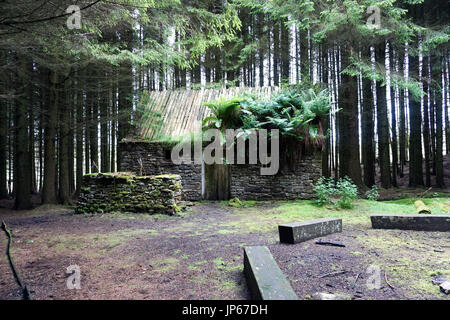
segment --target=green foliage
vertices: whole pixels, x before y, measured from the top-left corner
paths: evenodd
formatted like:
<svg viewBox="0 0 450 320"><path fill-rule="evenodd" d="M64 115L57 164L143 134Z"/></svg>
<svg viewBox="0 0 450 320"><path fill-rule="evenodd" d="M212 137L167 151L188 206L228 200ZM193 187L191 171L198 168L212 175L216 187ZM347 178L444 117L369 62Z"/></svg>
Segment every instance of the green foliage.
<svg viewBox="0 0 450 320"><path fill-rule="evenodd" d="M323 206L327 204L331 204L331 197L334 195L335 191L335 184L333 178L331 178L321 177L315 185L313 189L316 195L316 204L320 206Z"/></svg>
<svg viewBox="0 0 450 320"><path fill-rule="evenodd" d="M357 187L350 178L346 176L345 178L339 179L337 183L336 184L336 194L338 198L337 204L340 208L345 209L351 209L353 206L353 201L357 198L358 194L358 190Z"/></svg>
<svg viewBox="0 0 450 320"><path fill-rule="evenodd" d="M203 131L214 127L221 130L220 144L226 142L225 133L226 129L243 129L238 138L246 139L252 134L261 129L271 130L278 129L280 134L280 142L283 149L280 162L283 169L301 159L303 149L309 151L314 147L323 146L326 133L323 129L322 121L328 114L331 106L328 90L321 90L317 87L310 88L299 87L284 89L269 98L253 95L246 95L242 97L236 97L228 100L222 99L206 104L211 109L211 115L203 121Z"/></svg>
<svg viewBox="0 0 450 320"><path fill-rule="evenodd" d="M66 74L73 68L86 68L87 65L96 64L107 66L118 66L124 63L130 63L136 66L151 66L163 71L173 67L188 68L198 63L198 58L209 48L222 46L224 42L232 40L242 25L234 6L227 5L219 12L211 12L211 1L149 0L134 0L98 1L79 5L82 10L81 29L69 30L66 25L67 16L63 15L68 7L74 3L68 0L62 0L55 3L41 0L35 0L32 15L22 13L30 12L30 3L26 1L18 1L7 0L2 6L0 20L7 23L0 23L0 33L5 36L0 38L0 48L7 50L14 50L33 59L51 70ZM142 32L146 35L143 41L138 41L138 32ZM26 23L27 29L16 27Z"/></svg>
<svg viewBox="0 0 450 320"><path fill-rule="evenodd" d="M375 185L373 185L371 189L367 191L366 191L365 195L367 199L373 201L377 201L379 197L379 188Z"/></svg>
<svg viewBox="0 0 450 320"><path fill-rule="evenodd" d="M239 6L248 8L256 13L266 13L273 21L283 21L287 25L294 24L302 31L309 30L312 41L326 45L332 42L346 47L345 51L355 60L348 65L342 65L345 72L358 77L362 68L363 77L372 78L374 73L368 50L363 49L362 61L359 57L357 48L367 48L371 46L384 46L387 39L392 46L399 48L404 48L405 42L409 43L408 55L417 57L419 53L419 46L418 39L420 39L424 55L440 55L446 51L450 37L450 29L448 23L448 13L444 10L438 12L438 18L431 2L420 0L387 1L365 0L337 0L333 1L325 0L274 0L270 1L262 0L234 0ZM408 88L415 99L419 99L423 95L417 75L410 74L408 80L401 75L394 75L390 82L392 87L397 85L401 88ZM380 26L376 28L367 25L369 15L367 9L371 6L376 6L380 11ZM386 70L377 64L376 69L377 77L386 80ZM418 20L415 16L415 11L422 13Z"/></svg>
<svg viewBox="0 0 450 320"><path fill-rule="evenodd" d="M316 93L312 88L304 90L292 89L286 89L274 96L269 101L251 99L247 99L241 102L243 129L279 129L282 136L290 136L300 140L308 136L315 138L320 138L319 132L321 133L320 121L328 112L330 108L330 101L327 89Z"/></svg>
<svg viewBox="0 0 450 320"><path fill-rule="evenodd" d="M310 88L305 90L293 89L286 89L266 100L254 96L236 97L228 100L222 99L206 104L211 110L212 115L206 118L203 122L204 129L217 128L222 130L240 128L244 130L261 129L279 129L282 136L289 136L294 137L298 140L302 140L306 136L314 138L321 138L323 134L321 130L320 121L329 112L330 106L330 101L328 91L324 90L317 92Z"/></svg>
<svg viewBox="0 0 450 320"><path fill-rule="evenodd" d="M317 198L315 202L318 206L328 205L332 205L337 208L346 209L352 209L354 200L358 197L358 190L356 185L352 181L349 177L346 177L339 179L336 184L333 178L329 178L321 177L316 184L313 189L315 193Z"/></svg>
<svg viewBox="0 0 450 320"><path fill-rule="evenodd" d="M240 126L241 122L240 115L241 107L241 103L243 98L236 97L231 99L226 99L222 98L218 100L205 104L211 111L211 116L204 119L202 124L204 129L216 128L221 130L237 128Z"/></svg>
<svg viewBox="0 0 450 320"><path fill-rule="evenodd" d="M234 207L242 207L243 205L242 201L238 198L233 198L228 201L228 205Z"/></svg>

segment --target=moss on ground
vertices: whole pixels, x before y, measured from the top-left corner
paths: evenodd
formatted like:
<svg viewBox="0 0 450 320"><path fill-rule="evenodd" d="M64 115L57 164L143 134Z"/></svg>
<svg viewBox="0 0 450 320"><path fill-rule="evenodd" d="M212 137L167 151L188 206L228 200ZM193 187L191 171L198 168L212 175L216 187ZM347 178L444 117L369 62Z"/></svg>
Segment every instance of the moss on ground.
<svg viewBox="0 0 450 320"><path fill-rule="evenodd" d="M43 243L45 248L52 248L56 250L66 250L75 251L87 248L95 249L100 257L104 252L102 251L108 251L120 245L126 244L128 241L133 240L138 236L155 236L159 234L157 230L147 229L124 229L102 234L86 234L76 235L66 234L45 238L38 239L37 241Z"/></svg>
<svg viewBox="0 0 450 320"><path fill-rule="evenodd" d="M379 266L385 272L389 282L395 287L401 288L405 294L405 298L410 299L439 299L443 297L439 290L439 286L432 284L432 276L440 274L450 275L450 257L449 250L442 252L437 252L433 249L448 245L448 236L444 233L435 233L431 240L430 233L424 232L416 232L412 231L408 232L396 230L368 230L366 235L361 235L357 239L367 250L365 260L369 263Z"/></svg>
<svg viewBox="0 0 450 320"><path fill-rule="evenodd" d="M153 268L152 271L157 272L165 272L176 269L178 266L180 261L176 258L172 257L163 257L161 258L155 258L150 260L149 263Z"/></svg>
<svg viewBox="0 0 450 320"><path fill-rule="evenodd" d="M330 217L343 218L344 231L352 231L352 242L356 247L351 249L350 254L362 260L367 265L372 264L379 265L386 273L390 283L401 290L408 299L421 298L442 299L443 295L439 291L439 287L431 283L433 276L439 275L450 276L450 251L448 241L449 237L448 233L426 233L410 231L388 230L371 230L369 215L375 213L415 213L414 199L404 199L392 201L377 202L359 199L352 210L337 210L333 208L317 207L313 201L296 201L256 202L251 205L232 209L226 204L226 215L222 215L220 220L213 215L197 216L201 211L194 210L189 214L189 218L171 217L165 215L115 214L101 215L89 218L97 221L106 220L104 224L109 225L109 220L122 219L152 221L150 229L139 225L138 229L125 229L102 233L72 234L68 231L57 236L47 231L40 233L34 244L25 244L48 248L41 251L41 258L45 258L47 254L61 256L78 255L83 258L91 258L105 265L134 270L139 263L152 265L151 271L160 276L165 272L172 274L187 271L194 286L204 288L215 288L209 298L220 298L232 296L231 292L245 291L239 279L242 275L242 255L230 256L218 250L243 247L258 239L267 243L278 243L277 225L281 223L310 220ZM165 238L169 244L174 237L189 241L207 242L208 246L202 244L206 250L193 251L182 246L176 247L170 246L168 251L161 251L153 256L139 248L139 254L127 253L121 256L121 261L112 261L112 257L120 252L139 237L148 243ZM450 214L450 198L428 198L423 200L432 210L434 214ZM303 265L305 261L299 259L289 262L288 269ZM99 277L109 269L100 269L94 273ZM330 269L338 271L343 267L336 263ZM310 244L299 244L300 248L311 248ZM257 237L246 237L250 233L260 233ZM436 252L437 247L445 252ZM83 216L75 219L88 219Z"/></svg>
<svg viewBox="0 0 450 320"><path fill-rule="evenodd" d="M364 227L370 227L370 215L376 213L411 214L415 214L414 199L404 199L406 200L382 201L357 200L353 209L349 210L340 210L330 207L318 207L312 200L286 201L282 201L276 202L274 208L267 210L262 210L258 207L242 208L234 209L236 219L221 225L227 230L222 233L261 233L275 231L279 223L287 223L295 221L304 221L325 218L342 218L344 226L344 228L354 225L358 225ZM433 199L425 199L426 203L431 209L434 214L450 214L450 198L435 198Z"/></svg>

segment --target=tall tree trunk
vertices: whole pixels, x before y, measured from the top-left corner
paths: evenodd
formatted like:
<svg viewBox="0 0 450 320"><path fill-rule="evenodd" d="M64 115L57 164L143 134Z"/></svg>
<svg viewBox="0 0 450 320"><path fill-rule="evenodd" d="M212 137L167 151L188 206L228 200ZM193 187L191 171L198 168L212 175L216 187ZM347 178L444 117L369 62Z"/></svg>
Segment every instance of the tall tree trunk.
<svg viewBox="0 0 450 320"><path fill-rule="evenodd" d="M113 79L112 83L111 90L111 145L111 165L110 163L111 172L116 172L116 141L117 113L116 88L116 83Z"/></svg>
<svg viewBox="0 0 450 320"><path fill-rule="evenodd" d="M264 70L264 42L263 40L264 36L263 31L264 33L264 14L260 13L259 15L258 13L258 33L259 49L258 53L259 61L259 86L262 87L264 86L264 75L265 77Z"/></svg>
<svg viewBox="0 0 450 320"><path fill-rule="evenodd" d="M75 191L75 144L74 140L75 136L75 121L76 121L75 117L76 95L76 90L73 88L70 92L70 100L68 101L69 115L69 121L70 125L68 127L68 143L67 147L68 157L68 165L69 187L69 195L72 196Z"/></svg>
<svg viewBox="0 0 450 320"><path fill-rule="evenodd" d="M89 105L88 106L90 110L90 124L89 128L90 130L89 134L90 140L89 144L90 146L90 162L91 170L90 168L91 173L95 173L99 172L99 167L100 165L98 159L98 125L99 121L98 116L98 92L91 92L88 96Z"/></svg>
<svg viewBox="0 0 450 320"><path fill-rule="evenodd" d="M89 78L90 74L87 71L85 79L84 93L86 97L84 103L84 147L85 161L84 159L85 165L85 173L89 175L91 167L90 154L90 134L91 128L90 130L91 122L91 106L89 88Z"/></svg>
<svg viewBox="0 0 450 320"><path fill-rule="evenodd" d="M398 162L398 150L397 129L397 125L396 102L396 88L391 84L390 94L391 92L391 120L392 126L391 124L392 138L391 144L392 162L392 186L397 187ZM395 71L396 60L396 55L391 44L389 48L391 62L390 64L390 68L391 76Z"/></svg>
<svg viewBox="0 0 450 320"><path fill-rule="evenodd" d="M423 176L422 137L422 115L420 101L410 94L410 111L409 115L410 121L410 131L409 156L410 160L409 167L409 186L411 187L424 186ZM419 57L411 57L410 62L410 70L414 70L413 73L417 73L419 69Z"/></svg>
<svg viewBox="0 0 450 320"><path fill-rule="evenodd" d="M340 177L349 176L356 185L362 185L361 169L360 164L359 141L358 114L357 89L357 78L344 74L343 73L339 93L339 103L341 110L339 113L339 168L340 168L339 173ZM345 52L343 55L343 68L346 68L349 64L349 57L352 51L352 48L346 48Z"/></svg>
<svg viewBox="0 0 450 320"><path fill-rule="evenodd" d="M374 103L372 87L372 80L363 78L363 93L362 116L362 159L364 170L364 184L368 187L372 187L375 183L375 157L374 134L375 130L374 125Z"/></svg>
<svg viewBox="0 0 450 320"><path fill-rule="evenodd" d="M8 197L7 178L7 148L8 126L8 108L7 99L0 99L0 199L4 199ZM3 78L0 77L0 95L7 93L7 86L6 81L2 81ZM6 65L6 53L0 50L0 66Z"/></svg>
<svg viewBox="0 0 450 320"><path fill-rule="evenodd" d="M101 172L110 172L109 146L109 139L108 134L109 130L108 126L108 122L109 92L104 89L99 89L101 90L100 95L100 110L101 144Z"/></svg>
<svg viewBox="0 0 450 320"><path fill-rule="evenodd" d="M42 202L45 204L53 204L57 203L56 190L55 183L56 185L56 170L55 153L56 131L59 97L59 77L57 73L51 71L48 76L50 89L48 99L48 105L46 109L44 120L45 124L44 145L44 178L42 194Z"/></svg>
<svg viewBox="0 0 450 320"><path fill-rule="evenodd" d="M284 23L288 21L283 20L281 24L281 75L283 79L283 80L289 83L290 73L290 31L288 26Z"/></svg>
<svg viewBox="0 0 450 320"><path fill-rule="evenodd" d="M430 165L431 161L430 157L431 157L430 132L429 110L430 108L430 90L429 86L430 82L429 79L430 75L427 71L422 80L425 94L424 98L423 117L424 121L423 122L423 140L424 144L425 164L425 185L430 188L431 184L431 167ZM428 70L428 65L424 60L423 66Z"/></svg>
<svg viewBox="0 0 450 320"><path fill-rule="evenodd" d="M442 99L442 95L438 94L441 101L440 105L436 105L436 155L435 159L436 171L436 183L439 188L445 188L444 176L443 161L443 130L442 126L443 122L442 115L442 107L444 106L444 102Z"/></svg>
<svg viewBox="0 0 450 320"><path fill-rule="evenodd" d="M60 203L65 205L69 204L70 196L69 169L68 141L69 131L69 113L68 102L70 95L68 91L67 85L64 85L62 89L60 109L59 120L59 129L58 150L59 158L58 156L59 170L59 199Z"/></svg>
<svg viewBox="0 0 450 320"><path fill-rule="evenodd" d="M83 129L84 125L83 108L83 97L81 85L80 83L81 79L80 77L77 77L76 92L75 90L76 98L76 150L76 196L78 196L81 190L83 175Z"/></svg>
<svg viewBox="0 0 450 320"><path fill-rule="evenodd" d="M132 63L124 62L120 65L118 79L119 79L118 86L119 90L118 95L118 140L119 142L129 134L131 130L130 121L131 123L131 114L133 106L133 76ZM127 28L121 37L127 42L128 48L131 52L133 45L133 31L131 28ZM121 151L118 147L117 154L117 168L119 172L121 169ZM183 78L184 71L182 71L182 86L186 85L185 81L186 77Z"/></svg>
<svg viewBox="0 0 450 320"><path fill-rule="evenodd" d="M18 82L16 88L19 92L19 97L16 101L16 106L14 116L14 148L15 152L14 157L14 179L15 201L14 209L19 210L26 210L32 208L31 193L31 186L30 181L31 167L28 144L28 124L27 120L28 102L26 98L28 89L31 84L26 76L27 74L27 62L24 57L18 57L18 69L19 67Z"/></svg>
<svg viewBox="0 0 450 320"><path fill-rule="evenodd" d="M46 97L46 91L45 89L41 91L42 93L40 104L39 122L38 137L39 142L38 146L39 162L39 177L38 188L38 192L42 192L43 180L43 166L44 162L43 157L43 137L44 113L44 109L45 111L44 105Z"/></svg>
<svg viewBox="0 0 450 320"><path fill-rule="evenodd" d="M339 158L340 136L341 135L340 128L341 128L340 123L340 118L339 114L335 118L335 129L336 127L335 133L336 137L335 138L336 143L335 148L335 179L338 180L340 171L339 162ZM335 93L334 91L336 102L338 105L339 97L339 69L338 56L339 48L335 45L333 48L334 75L334 83ZM309 62L307 52L306 50L306 54L305 58L308 62L307 63L308 69L304 72L309 71ZM305 77L309 77L309 73L306 73ZM336 110L339 108L336 106Z"/></svg>
<svg viewBox="0 0 450 320"><path fill-rule="evenodd" d="M30 180L30 189L32 194L37 192L36 182L35 163L35 127L34 104L34 83L33 78L34 70L33 61L27 61L27 71L29 79L29 84L27 89L28 101L29 140L28 142L29 152L28 150L30 168L30 172L29 176Z"/></svg>
<svg viewBox="0 0 450 320"><path fill-rule="evenodd" d="M377 121L378 143L379 164L381 179L381 184L383 188L389 188L392 186L390 169L389 137L389 125L387 109L386 94L386 87L381 85L381 81L377 81L376 85L377 99ZM385 45L381 45L377 50L377 61L381 66L385 66Z"/></svg>
<svg viewBox="0 0 450 320"><path fill-rule="evenodd" d="M399 106L400 118L399 141L400 147L399 145L400 153L400 177L404 177L404 167L406 163L406 116L405 107L406 109L405 102L405 91L404 89L400 89L399 94ZM403 68L400 69L403 70Z"/></svg>
<svg viewBox="0 0 450 320"><path fill-rule="evenodd" d="M448 54L446 50L444 56L443 60L444 80L444 88L445 96L443 103L444 109L444 113L445 121L444 119L445 125L446 149L446 154L450 154L450 114L449 110L450 106L448 103L447 97L450 95L449 90L450 83L449 82L449 69L448 58L447 60Z"/></svg>
<svg viewBox="0 0 450 320"><path fill-rule="evenodd" d="M326 177L331 177L331 172L329 164L330 146L330 137L327 133L330 127L330 116L328 113L323 120L323 126L324 134L327 134L325 141L324 147L322 151L322 175ZM322 83L328 83L328 74L329 76L328 61L327 48L322 46L323 52L323 59L322 63L324 67L323 66L322 73Z"/></svg>
<svg viewBox="0 0 450 320"><path fill-rule="evenodd" d="M280 28L279 24L274 24L273 27L273 38L274 36L273 42L274 46L273 55L273 80L274 86L279 86L280 84L279 70L280 60L280 34L279 30Z"/></svg>

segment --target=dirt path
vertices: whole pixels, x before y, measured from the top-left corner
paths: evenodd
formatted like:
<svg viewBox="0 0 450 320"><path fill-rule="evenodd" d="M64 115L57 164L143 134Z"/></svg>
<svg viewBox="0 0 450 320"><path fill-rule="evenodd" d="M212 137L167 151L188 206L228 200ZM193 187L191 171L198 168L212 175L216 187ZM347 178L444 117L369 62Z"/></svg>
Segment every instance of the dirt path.
<svg viewBox="0 0 450 320"><path fill-rule="evenodd" d="M8 212L0 213L14 233L13 255L18 269L35 299L250 299L242 272L242 247L250 245L268 245L278 263L289 279L300 298L307 299L316 292L346 293L357 299L408 299L420 298L435 299L446 298L431 284L430 271L450 272L450 249L444 245L450 240L450 233L431 233L392 231L384 232L369 229L366 212L345 216L344 211L332 215L344 215L344 232L325 238L345 242L346 248L315 246L314 240L292 246L278 244L277 226L279 222L309 219L313 217L330 216L328 212L317 212L307 204L282 202L278 203L259 203L254 207L235 209L219 204L198 204L182 217L109 214L93 216L73 215L71 210L63 209L16 216ZM0 299L19 299L20 295L4 255L0 257ZM381 289L368 290L366 284L370 276L366 271L371 264L378 264L382 270ZM81 270L81 290L68 290L66 268L77 264ZM320 278L323 274L346 270L345 274ZM1 251L6 245L6 236L0 234ZM385 283L384 270L395 290ZM308 208L313 211L307 214L300 213ZM398 269L406 276L398 276ZM417 269L415 274L409 269ZM439 247L441 252L433 251ZM420 281L413 282L418 276Z"/></svg>

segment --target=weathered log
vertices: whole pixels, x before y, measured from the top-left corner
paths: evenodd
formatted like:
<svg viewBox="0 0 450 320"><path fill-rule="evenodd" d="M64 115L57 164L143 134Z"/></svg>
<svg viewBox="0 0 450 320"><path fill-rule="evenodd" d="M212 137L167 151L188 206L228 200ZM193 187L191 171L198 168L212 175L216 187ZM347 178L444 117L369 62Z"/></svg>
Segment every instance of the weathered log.
<svg viewBox="0 0 450 320"><path fill-rule="evenodd" d="M431 210L427 205L426 207L425 203L420 200L418 200L414 202L415 207L418 214L431 214Z"/></svg>

